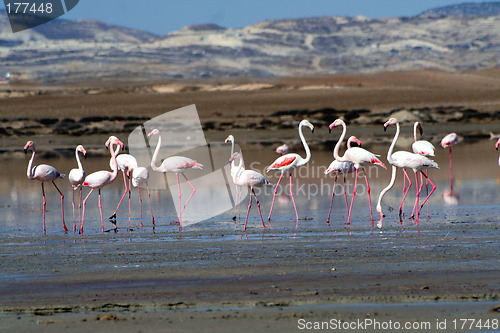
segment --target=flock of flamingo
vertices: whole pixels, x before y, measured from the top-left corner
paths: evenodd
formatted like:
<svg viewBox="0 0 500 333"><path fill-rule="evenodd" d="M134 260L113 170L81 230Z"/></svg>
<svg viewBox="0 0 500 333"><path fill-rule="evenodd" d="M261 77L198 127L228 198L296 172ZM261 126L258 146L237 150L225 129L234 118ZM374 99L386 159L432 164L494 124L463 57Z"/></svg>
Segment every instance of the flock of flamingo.
<svg viewBox="0 0 500 333"><path fill-rule="evenodd" d="M101 201L101 189L115 181L120 170L123 176L125 190L114 212L109 219L116 224L116 213L127 193L129 202L129 221L130 215L131 186L138 187L142 223L142 205L141 184L146 186L149 199L152 223L155 222L148 183L149 173L147 168L138 166L136 158L129 154L119 154L124 145L116 136L110 136L104 145L109 148L111 171L103 170L86 175L80 159L80 153L85 157L87 153L82 145L76 146L75 155L78 167L70 171L68 178L72 188L73 221L76 221L74 192L79 189L79 203L81 218L79 230L83 234L86 202L94 190L98 189L98 203L102 228L104 233L104 222ZM393 151L400 134L400 127L396 118L390 118L384 125L384 132L391 125L396 125L396 132L387 153L387 160L392 166L391 182L380 193L376 208L381 218L385 217L382 211L382 198L394 185L398 168L403 170L403 198L399 207L399 215L404 217L404 203L412 183L405 169L411 169L415 175L416 198L410 217L418 222L420 211L437 188L428 175L428 168L439 168L438 164L429 158L435 155L435 148L430 142L417 139L417 129L422 136L422 126L418 121L414 125L414 140L411 151ZM244 169L242 154L234 151L234 137L230 134L225 141L232 143L230 159L232 180L237 189L237 195L241 197L241 187L246 187L250 190L249 201L244 228L246 230L253 198L255 198L263 228L266 229L255 187L274 186L274 193L268 217L269 226L278 187L285 173L289 174L290 188L290 195L294 206L297 228L299 219L292 188L292 170L305 165L311 160L311 152L302 131L302 127L307 127L314 133L314 126L307 120L302 120L298 127L299 136L306 153L305 158L295 153L289 153L288 145L282 145L275 150L280 156L265 171L279 170L281 174L275 186L267 178L257 171ZM372 210L370 188L364 166L375 165L388 169L380 159L380 155L376 155L361 147L361 141L352 135L347 141L347 148L342 156L338 155L348 128L342 119L338 119L329 125L330 133L335 127L342 126L342 132L333 152L334 160L325 171L325 174L335 173L334 190L338 176L342 175L348 225L350 221L357 187L358 173L362 171L366 183L372 227L374 223ZM150 165L153 171L161 173L174 172L177 177L179 200L178 224L182 228L182 214L196 190L185 174L187 169L202 169L203 165L192 159L180 156L172 156L165 158L159 167L156 166L161 144L160 132L155 128L147 137L158 135L158 141ZM50 181L60 194L63 229L68 232L64 216L64 195L56 185L55 180L66 177L51 165L43 164L33 166L36 152L34 141L28 141L24 147L25 154L31 148L33 152L28 164L27 175L30 180L37 180L41 182L43 205L43 229L45 234L46 201L44 183ZM456 133L450 133L442 139L440 145L444 148L449 148L449 158L450 178L452 169L452 147L459 141ZM349 206L345 187L345 176L353 171L356 174L354 188ZM192 188L192 192L183 206L179 175L182 175ZM425 178L427 194L423 202L419 205L419 199ZM333 190L327 220L329 224L334 198ZM82 202L82 187L89 187L90 191ZM495 145L497 151L500 144L500 138ZM433 188L428 192L428 182ZM76 232L76 226L74 222L72 231ZM453 193L453 184L451 179L451 191ZM356 143L357 147L351 147L352 143Z"/></svg>

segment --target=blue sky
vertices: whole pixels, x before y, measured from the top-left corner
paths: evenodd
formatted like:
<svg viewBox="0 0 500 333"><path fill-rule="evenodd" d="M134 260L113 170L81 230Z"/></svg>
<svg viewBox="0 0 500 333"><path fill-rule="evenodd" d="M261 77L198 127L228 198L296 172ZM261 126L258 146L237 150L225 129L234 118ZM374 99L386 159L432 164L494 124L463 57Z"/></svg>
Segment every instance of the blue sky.
<svg viewBox="0 0 500 333"><path fill-rule="evenodd" d="M112 0L80 0L78 5L72 10L60 18L71 19L83 19L87 18L96 19L104 22L143 30L162 35L181 28L187 25L207 23L215 23L228 28L238 28L269 19L277 19L322 16L353 16L362 15L373 18L404 16L413 16L427 9L466 2L484 2L484 0L470 0L466 1L454 0L290 0L250 0L246 1L228 0ZM2 1L0 8L5 8Z"/></svg>

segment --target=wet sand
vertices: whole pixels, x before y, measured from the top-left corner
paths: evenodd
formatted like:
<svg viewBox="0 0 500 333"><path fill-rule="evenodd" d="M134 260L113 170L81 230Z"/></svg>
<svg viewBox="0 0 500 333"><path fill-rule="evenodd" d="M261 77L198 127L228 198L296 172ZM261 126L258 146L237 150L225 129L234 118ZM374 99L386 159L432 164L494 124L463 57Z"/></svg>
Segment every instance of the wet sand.
<svg viewBox="0 0 500 333"><path fill-rule="evenodd" d="M499 304L498 222L492 221L494 210L487 212L481 221L463 214L467 209L457 208L457 216L433 215L431 220L422 219L418 226L407 219L402 226L390 219L382 230L357 222L347 229L342 221L336 221L330 226L316 218L300 222L298 230L288 221L274 221L272 230L262 231L257 222L245 233L230 220L186 227L180 234L173 225L162 226L162 231L154 234L149 226L129 232L121 228L117 233L23 237L2 237L0 324L1 331L38 330L63 331L67 326L73 331L191 331L289 331L297 328L299 318L309 321L327 321L334 319L349 321L368 318L384 321L432 322L465 318L498 319L498 312L489 311Z"/></svg>
<svg viewBox="0 0 500 333"><path fill-rule="evenodd" d="M107 331L111 332L218 331L266 331L287 332L299 329L299 320L314 321L373 319L382 322L431 322L433 331L453 332L453 319L499 319L498 311L489 311L499 304L498 210L494 202L483 206L431 207L431 220L422 217L418 226L407 220L400 225L392 211L381 229L369 226L369 216L363 216L346 229L344 217L337 217L328 227L323 218L328 212L321 210L305 212L298 229L288 216L277 216L272 230L262 231L254 215L247 233L241 231L241 221L236 227L229 216L187 228L179 233L176 226L164 221L159 221L155 234L149 225L129 233L123 227L116 233L100 234L96 226L82 235L54 233L43 236L41 231L29 234L11 229L0 237L0 330L8 332L37 331ZM368 107L372 112L387 112L395 108L449 105L462 105L486 112L500 110L497 73L484 71L468 73L418 72L289 79L281 83L297 88L238 91L199 91L198 83L183 83L184 91L172 94L140 90L123 84L95 95L51 87L55 92L0 100L2 118L23 117L32 119L50 116L78 118L97 115L151 117L195 102L203 123L222 118L230 122L240 114L251 115L258 119L278 111L304 109L315 110L327 107L351 110ZM73 145L80 138L39 133L42 147ZM29 136L27 132L12 136L2 136L2 149L9 150L24 144ZM497 123L464 124L479 133L494 129ZM435 124L429 127L431 133L460 129L454 124ZM296 137L296 129L274 132L276 141ZM222 140L228 133L224 131L208 131L207 140ZM243 146L260 138L264 132L241 131L253 134L243 139ZM447 319L447 330L437 330L437 321ZM102 136L88 138L95 146L102 145ZM37 87L19 87L34 92ZM365 132L366 128L356 128L352 131ZM318 140L327 139L326 131ZM321 88L297 89L304 86ZM494 155L492 167L497 167Z"/></svg>

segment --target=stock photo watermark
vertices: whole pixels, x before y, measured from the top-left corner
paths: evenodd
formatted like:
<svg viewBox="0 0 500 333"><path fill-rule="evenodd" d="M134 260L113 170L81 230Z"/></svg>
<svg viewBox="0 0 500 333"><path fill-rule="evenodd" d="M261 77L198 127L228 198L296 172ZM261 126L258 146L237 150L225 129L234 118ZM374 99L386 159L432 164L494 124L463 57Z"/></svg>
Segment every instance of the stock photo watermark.
<svg viewBox="0 0 500 333"><path fill-rule="evenodd" d="M73 9L78 4L79 0L4 0L5 9L8 16L12 31L14 33L33 28L40 25L51 21L63 15Z"/></svg>
<svg viewBox="0 0 500 333"><path fill-rule="evenodd" d="M148 121L134 129L128 137L129 153L135 156L140 166L151 167L149 185L151 189L162 190L169 190L178 216L184 226L205 221L231 210L245 200L249 192L247 187L236 188L232 179L230 159L233 151L242 153L239 146L221 142L207 143L195 104L167 112ZM293 170L294 176L292 184L294 193L299 197L309 199L319 196L330 196L333 190L337 196L346 192L350 196L354 191L354 174L348 174L344 189L343 174L338 174L338 181L334 184L335 174L325 174L326 167L312 162L306 166ZM278 187L255 187L256 194L272 195L275 190L277 195L290 195L290 183L284 182ZM270 179L279 178L279 172L264 173L267 166L258 161L252 161L246 168L265 174ZM363 172L360 172L356 192L359 196L367 193ZM371 165L364 170L369 178L379 177L379 168ZM241 154L242 164L245 156Z"/></svg>

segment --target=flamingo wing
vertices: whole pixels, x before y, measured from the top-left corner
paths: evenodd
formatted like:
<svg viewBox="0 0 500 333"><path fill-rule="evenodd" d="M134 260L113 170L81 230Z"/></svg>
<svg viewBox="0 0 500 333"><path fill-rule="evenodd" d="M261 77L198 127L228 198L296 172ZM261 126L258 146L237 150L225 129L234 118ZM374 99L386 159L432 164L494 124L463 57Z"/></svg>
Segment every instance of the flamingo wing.
<svg viewBox="0 0 500 333"><path fill-rule="evenodd" d="M200 163L196 161L186 157L178 156L173 156L164 160L162 164L163 169L167 171L171 171L177 173L182 172L190 168L199 169L203 169L203 165Z"/></svg>
<svg viewBox="0 0 500 333"><path fill-rule="evenodd" d="M60 177L65 177L59 173L58 170L53 167L49 165L43 164L41 164L36 166L32 168L32 173L35 179L42 181L47 181L54 180Z"/></svg>
<svg viewBox="0 0 500 333"><path fill-rule="evenodd" d="M425 140L418 140L420 141L415 141L412 145L412 151L416 154L422 155L425 156L435 156L435 147L429 142Z"/></svg>
<svg viewBox="0 0 500 333"><path fill-rule="evenodd" d="M376 155L370 152L365 149L358 147L353 147L348 149L347 149L344 156L347 156L347 159L355 164L361 165L364 164L374 164L379 165L386 169L386 167L382 161L377 157L380 155Z"/></svg>
<svg viewBox="0 0 500 333"><path fill-rule="evenodd" d="M297 154L288 154L280 157L275 160L267 169L268 170L278 169L286 167L292 167L296 162L297 158Z"/></svg>

